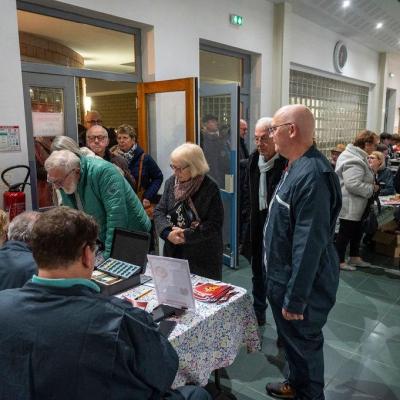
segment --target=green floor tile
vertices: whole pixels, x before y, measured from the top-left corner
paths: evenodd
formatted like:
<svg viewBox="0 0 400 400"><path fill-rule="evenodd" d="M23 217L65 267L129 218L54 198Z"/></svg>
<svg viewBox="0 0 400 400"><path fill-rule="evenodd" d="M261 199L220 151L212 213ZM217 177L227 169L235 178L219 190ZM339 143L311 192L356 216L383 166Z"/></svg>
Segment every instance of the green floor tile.
<svg viewBox="0 0 400 400"><path fill-rule="evenodd" d="M376 296L382 298L387 298L393 302L400 298L400 282L393 282L386 279L381 279L369 278L362 282L357 288L358 291L368 293L372 296Z"/></svg>
<svg viewBox="0 0 400 400"><path fill-rule="evenodd" d="M346 303L338 302L334 306L329 315L328 319L343 323L357 328L365 330L370 332L374 329L377 324L380 317L381 317L376 309L364 309L347 304Z"/></svg>
<svg viewBox="0 0 400 400"><path fill-rule="evenodd" d="M351 353L355 352L362 342L368 337L369 333L364 330L341 323L333 320L329 320L323 329L325 341L328 345L334 348L343 350Z"/></svg>
<svg viewBox="0 0 400 400"><path fill-rule="evenodd" d="M379 399L397 399L393 396L400 396L400 378L399 370L373 360L363 357L355 356L343 365L333 379L360 392L372 395Z"/></svg>

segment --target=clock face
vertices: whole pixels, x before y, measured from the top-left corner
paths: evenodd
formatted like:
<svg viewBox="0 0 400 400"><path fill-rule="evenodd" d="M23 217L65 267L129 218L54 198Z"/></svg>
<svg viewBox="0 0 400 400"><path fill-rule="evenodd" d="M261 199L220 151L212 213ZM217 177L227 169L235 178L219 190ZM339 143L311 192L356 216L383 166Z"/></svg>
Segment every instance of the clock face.
<svg viewBox="0 0 400 400"><path fill-rule="evenodd" d="M337 72L342 73L344 67L347 61L347 55L348 55L346 46L342 41L338 41L335 46L333 58L334 67Z"/></svg>

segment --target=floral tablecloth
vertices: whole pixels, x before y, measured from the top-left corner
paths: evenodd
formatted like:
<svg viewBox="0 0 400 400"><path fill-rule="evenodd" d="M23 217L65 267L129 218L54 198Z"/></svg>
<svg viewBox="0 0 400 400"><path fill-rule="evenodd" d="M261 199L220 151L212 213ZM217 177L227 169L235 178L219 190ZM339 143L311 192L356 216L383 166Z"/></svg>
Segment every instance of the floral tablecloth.
<svg viewBox="0 0 400 400"><path fill-rule="evenodd" d="M179 356L179 369L172 387L177 387L189 383L203 386L207 384L210 375L214 370L228 366L233 363L242 345L246 346L248 352L260 351L260 340L255 316L250 297L245 289L239 287L235 287L236 294L226 302L221 304L196 302L196 311L187 311L178 318L170 318L176 321L177 325L169 336L170 341ZM132 299L149 290L151 283L131 289L117 296L120 297L127 297ZM151 311L157 304L155 289L139 299L149 301L146 311ZM192 276L192 283L214 281L194 276Z"/></svg>

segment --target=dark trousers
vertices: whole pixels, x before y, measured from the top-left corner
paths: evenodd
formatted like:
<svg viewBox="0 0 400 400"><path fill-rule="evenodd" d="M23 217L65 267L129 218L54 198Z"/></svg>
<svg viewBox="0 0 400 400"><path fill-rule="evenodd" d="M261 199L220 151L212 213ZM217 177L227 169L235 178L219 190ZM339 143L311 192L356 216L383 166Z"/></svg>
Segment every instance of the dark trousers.
<svg viewBox="0 0 400 400"><path fill-rule="evenodd" d="M265 280L265 269L260 258L258 263L252 262L252 270L253 274L252 279L253 286L252 290L253 300L253 305L257 319L265 319L265 315L267 307L266 293Z"/></svg>
<svg viewBox="0 0 400 400"><path fill-rule="evenodd" d="M350 257L359 257L360 253L360 246L362 235L362 221L354 221L343 219L339 219L340 224L339 231L336 237L336 247L339 257L340 263L345 263L345 255L347 247L350 242Z"/></svg>
<svg viewBox="0 0 400 400"><path fill-rule="evenodd" d="M268 299L280 337L283 343L285 354L289 367L289 382L296 390L296 400L322 400L325 398L323 393L324 385L324 369L323 346L324 341L322 329L326 321L328 310L325 315L318 310L318 318L314 319L309 319L309 314L315 314L312 312L304 312L304 321L288 321L283 318L282 313L282 308L285 286L268 281L267 284Z"/></svg>
<svg viewBox="0 0 400 400"><path fill-rule="evenodd" d="M265 315L267 307L265 277L265 270L262 253L263 243L263 231L264 225L267 215L267 210L263 210L258 213L258 220L253 222L253 226L252 245L252 260L251 264L252 268L252 280L253 286L252 290L253 300L253 305L257 319L265 319Z"/></svg>

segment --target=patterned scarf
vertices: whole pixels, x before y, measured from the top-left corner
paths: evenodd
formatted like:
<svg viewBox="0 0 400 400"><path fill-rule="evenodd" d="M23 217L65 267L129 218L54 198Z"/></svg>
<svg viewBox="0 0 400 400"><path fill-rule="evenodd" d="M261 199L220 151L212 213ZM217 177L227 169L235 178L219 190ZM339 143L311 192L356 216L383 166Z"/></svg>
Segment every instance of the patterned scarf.
<svg viewBox="0 0 400 400"><path fill-rule="evenodd" d="M199 188L204 179L204 175L199 175L189 180L184 182L179 182L176 177L175 179L174 194L176 202L183 201L189 198L198 191Z"/></svg>
<svg viewBox="0 0 400 400"><path fill-rule="evenodd" d="M119 151L122 156L127 160L128 164L130 164L135 155L134 153L137 147L137 144L135 144L126 152L124 152L118 148Z"/></svg>

